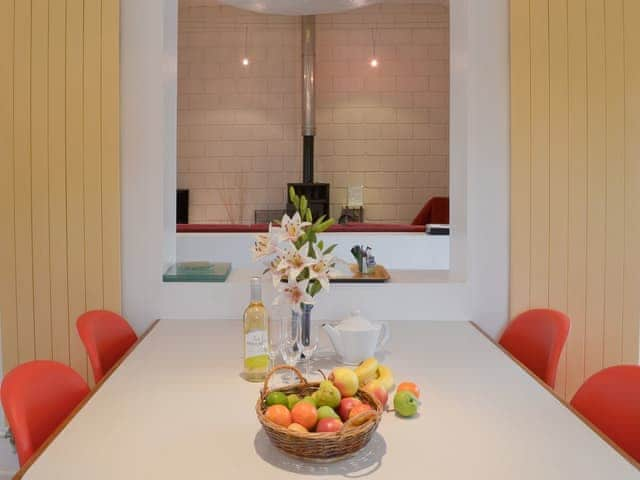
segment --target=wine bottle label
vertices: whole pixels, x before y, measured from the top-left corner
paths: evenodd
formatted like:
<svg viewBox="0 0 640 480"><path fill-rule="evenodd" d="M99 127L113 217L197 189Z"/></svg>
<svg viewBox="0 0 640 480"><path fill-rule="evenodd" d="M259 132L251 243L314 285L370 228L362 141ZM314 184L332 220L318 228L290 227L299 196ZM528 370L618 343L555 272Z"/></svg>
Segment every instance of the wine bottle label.
<svg viewBox="0 0 640 480"><path fill-rule="evenodd" d="M267 347L268 340L267 336L267 332L264 330L254 330L246 333L245 338L245 352L246 358L249 358L268 354Z"/></svg>

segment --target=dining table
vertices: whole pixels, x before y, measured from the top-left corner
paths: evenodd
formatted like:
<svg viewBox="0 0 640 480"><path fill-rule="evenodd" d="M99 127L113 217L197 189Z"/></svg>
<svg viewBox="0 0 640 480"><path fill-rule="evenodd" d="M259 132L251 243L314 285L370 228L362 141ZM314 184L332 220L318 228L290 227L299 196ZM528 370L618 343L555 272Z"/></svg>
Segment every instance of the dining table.
<svg viewBox="0 0 640 480"><path fill-rule="evenodd" d="M157 321L119 363L16 477L32 480L181 479L271 479L330 478L492 480L640 479L638 466L478 328L475 324L464 321L389 321L391 338L377 357L392 369L396 382L413 381L421 387L419 414L411 418L403 418L386 411L369 443L352 456L333 463L318 463L289 456L273 446L258 421L255 408L263 384L247 382L242 375L242 321L163 319ZM314 376L322 369L327 374L339 361L328 348L323 348L311 359Z"/></svg>

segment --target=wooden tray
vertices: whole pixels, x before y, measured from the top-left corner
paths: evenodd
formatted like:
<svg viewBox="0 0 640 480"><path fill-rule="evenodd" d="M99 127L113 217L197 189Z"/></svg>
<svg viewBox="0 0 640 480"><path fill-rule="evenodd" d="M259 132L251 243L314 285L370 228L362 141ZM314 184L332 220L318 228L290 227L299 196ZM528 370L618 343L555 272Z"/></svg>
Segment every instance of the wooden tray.
<svg viewBox="0 0 640 480"><path fill-rule="evenodd" d="M390 275L384 266L377 264L373 271L367 274L360 273L357 264L351 264L350 269L352 273L352 276L342 276L330 279L330 283L383 283L391 279Z"/></svg>

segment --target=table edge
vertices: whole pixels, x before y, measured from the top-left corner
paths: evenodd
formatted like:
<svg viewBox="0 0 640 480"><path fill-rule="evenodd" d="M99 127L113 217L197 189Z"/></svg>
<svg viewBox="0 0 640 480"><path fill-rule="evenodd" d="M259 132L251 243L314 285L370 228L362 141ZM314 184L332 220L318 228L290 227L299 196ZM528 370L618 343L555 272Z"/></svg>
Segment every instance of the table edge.
<svg viewBox="0 0 640 480"><path fill-rule="evenodd" d="M57 437L91 398L95 395L101 387L155 327L159 323L160 319L156 319L139 337L136 341L109 370L82 401L76 406L66 418L51 434L29 459L16 473L12 478L16 480L22 479L29 469L38 459L46 449Z"/></svg>
<svg viewBox="0 0 640 480"><path fill-rule="evenodd" d="M474 321L468 322L494 345L505 354L524 371L546 390L563 406L572 413L597 435L633 466L640 471L640 463L631 456L614 442L595 425L585 417L569 403L562 398L548 385L512 354L485 332Z"/></svg>

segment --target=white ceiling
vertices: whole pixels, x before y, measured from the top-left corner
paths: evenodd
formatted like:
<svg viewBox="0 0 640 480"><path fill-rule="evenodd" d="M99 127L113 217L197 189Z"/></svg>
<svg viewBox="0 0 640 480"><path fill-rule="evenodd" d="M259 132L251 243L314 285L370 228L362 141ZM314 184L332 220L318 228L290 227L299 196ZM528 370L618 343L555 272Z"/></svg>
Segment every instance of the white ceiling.
<svg viewBox="0 0 640 480"><path fill-rule="evenodd" d="M435 4L448 6L450 0L218 0L217 3L236 7L261 13L291 15L305 15L335 13L341 12L370 5L382 3L403 4L412 4L416 3L425 4Z"/></svg>

